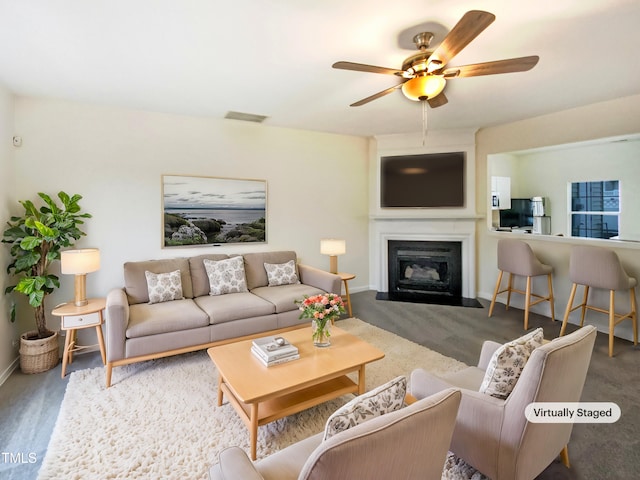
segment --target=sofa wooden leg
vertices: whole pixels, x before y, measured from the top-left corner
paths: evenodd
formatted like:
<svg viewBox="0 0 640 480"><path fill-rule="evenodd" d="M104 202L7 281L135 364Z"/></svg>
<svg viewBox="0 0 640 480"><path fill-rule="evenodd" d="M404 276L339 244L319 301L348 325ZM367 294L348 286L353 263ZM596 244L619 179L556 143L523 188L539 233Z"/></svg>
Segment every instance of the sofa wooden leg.
<svg viewBox="0 0 640 480"><path fill-rule="evenodd" d="M106 388L110 388L111 384L112 370L112 365L109 361L106 366Z"/></svg>
<svg viewBox="0 0 640 480"><path fill-rule="evenodd" d="M564 465L568 468L570 468L569 456L568 451L568 447L566 444L562 450L561 449L560 456L561 460Z"/></svg>

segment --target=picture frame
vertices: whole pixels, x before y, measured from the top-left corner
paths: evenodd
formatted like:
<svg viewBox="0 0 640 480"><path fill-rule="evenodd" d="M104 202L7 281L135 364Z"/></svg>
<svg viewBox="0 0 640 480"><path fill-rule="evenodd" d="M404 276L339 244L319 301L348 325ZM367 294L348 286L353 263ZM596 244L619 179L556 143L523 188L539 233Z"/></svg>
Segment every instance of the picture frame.
<svg viewBox="0 0 640 480"><path fill-rule="evenodd" d="M267 180L198 176L172 175L162 175L162 248L205 246L240 243L267 243Z"/></svg>

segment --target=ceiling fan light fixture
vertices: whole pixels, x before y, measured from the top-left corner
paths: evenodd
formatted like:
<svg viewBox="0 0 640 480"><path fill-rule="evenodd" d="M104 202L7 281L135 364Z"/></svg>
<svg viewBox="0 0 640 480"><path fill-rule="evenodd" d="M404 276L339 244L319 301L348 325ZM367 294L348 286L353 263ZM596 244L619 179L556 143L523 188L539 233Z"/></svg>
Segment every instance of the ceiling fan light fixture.
<svg viewBox="0 0 640 480"><path fill-rule="evenodd" d="M434 60L430 61L427 67L427 73L431 73L442 68L443 64L440 60Z"/></svg>
<svg viewBox="0 0 640 480"><path fill-rule="evenodd" d="M444 77L436 75L424 75L413 78L402 85L402 92L409 100L418 101L427 100L433 98L441 93L447 83Z"/></svg>

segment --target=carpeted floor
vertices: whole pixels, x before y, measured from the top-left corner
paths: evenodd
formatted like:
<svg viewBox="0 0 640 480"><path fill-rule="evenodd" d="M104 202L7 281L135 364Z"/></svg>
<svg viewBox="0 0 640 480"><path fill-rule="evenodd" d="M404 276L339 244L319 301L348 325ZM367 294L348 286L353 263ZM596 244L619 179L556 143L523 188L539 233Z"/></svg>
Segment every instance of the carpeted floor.
<svg viewBox="0 0 640 480"><path fill-rule="evenodd" d="M109 389L104 388L104 368L98 368L76 371L71 376L38 479L138 478L189 479L206 479L209 466L214 463L220 450L231 445L238 445L248 451L248 431L230 405L216 406L217 377L215 368L205 351L117 368L114 372L114 385ZM339 326L375 345L386 353L385 358L367 366L367 388L371 388L399 375L407 375L418 366L438 374L463 368L464 364L383 330L356 319L339 321ZM257 455L261 458L322 430L329 414L352 397L346 396L259 428Z"/></svg>

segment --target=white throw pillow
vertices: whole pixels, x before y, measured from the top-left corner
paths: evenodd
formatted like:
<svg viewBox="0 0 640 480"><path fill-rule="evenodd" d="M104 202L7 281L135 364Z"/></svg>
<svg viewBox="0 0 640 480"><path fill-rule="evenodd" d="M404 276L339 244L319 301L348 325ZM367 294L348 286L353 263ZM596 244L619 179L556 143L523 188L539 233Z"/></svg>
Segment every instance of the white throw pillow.
<svg viewBox="0 0 640 480"><path fill-rule="evenodd" d="M239 293L248 291L245 278L244 261L243 256L237 256L232 258L216 261L205 259L203 260L209 281L210 287L209 295L219 295L231 293Z"/></svg>
<svg viewBox="0 0 640 480"><path fill-rule="evenodd" d="M543 344L543 328L538 328L517 339L507 343L498 348L492 356L487 367L484 378L479 390L481 392L498 398L505 399L512 391L523 369L533 350Z"/></svg>
<svg viewBox="0 0 640 480"><path fill-rule="evenodd" d="M149 304L160 303L170 301L183 299L180 270L177 270L172 272L155 274L149 271L145 271L145 276L146 276L149 300Z"/></svg>
<svg viewBox="0 0 640 480"><path fill-rule="evenodd" d="M323 440L326 440L332 436L364 422L370 419L399 409L403 407L405 403L407 380L406 376L400 376L368 392L356 397L340 408L329 417L326 424Z"/></svg>
<svg viewBox="0 0 640 480"><path fill-rule="evenodd" d="M263 263L268 277L268 286L275 286L293 284L299 283L294 260L293 260L280 264L275 264Z"/></svg>

